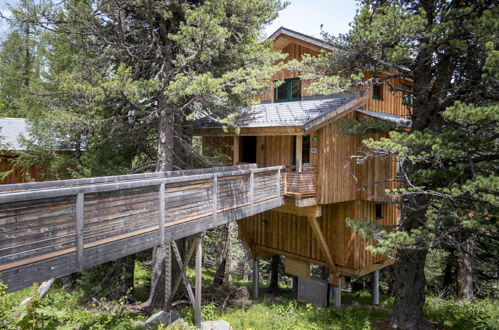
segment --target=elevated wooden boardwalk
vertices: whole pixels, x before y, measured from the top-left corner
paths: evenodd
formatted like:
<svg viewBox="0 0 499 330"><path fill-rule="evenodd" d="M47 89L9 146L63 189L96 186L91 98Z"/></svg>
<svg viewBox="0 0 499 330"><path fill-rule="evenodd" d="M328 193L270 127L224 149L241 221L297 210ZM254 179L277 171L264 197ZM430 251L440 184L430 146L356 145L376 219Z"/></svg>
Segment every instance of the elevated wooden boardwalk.
<svg viewBox="0 0 499 330"><path fill-rule="evenodd" d="M7 185L0 185L0 279L8 285L8 290L13 291L54 277L58 277L154 247L159 244L188 236L283 205L283 190L281 176L282 167L257 168L253 165L236 166L206 169L57 181Z"/></svg>

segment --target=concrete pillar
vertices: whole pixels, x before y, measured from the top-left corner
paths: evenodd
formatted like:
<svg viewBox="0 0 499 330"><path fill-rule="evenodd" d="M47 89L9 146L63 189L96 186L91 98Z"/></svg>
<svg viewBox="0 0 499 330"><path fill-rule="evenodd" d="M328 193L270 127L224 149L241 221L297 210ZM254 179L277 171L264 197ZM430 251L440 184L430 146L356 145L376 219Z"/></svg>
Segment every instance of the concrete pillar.
<svg viewBox="0 0 499 330"><path fill-rule="evenodd" d="M372 305L379 305L380 301L379 291L380 271L378 268L377 270L372 273Z"/></svg>
<svg viewBox="0 0 499 330"><path fill-rule="evenodd" d="M330 285L330 305L332 305L337 308L341 307L341 288L340 286Z"/></svg>
<svg viewBox="0 0 499 330"><path fill-rule="evenodd" d="M259 296L259 259L257 258L256 257L253 261L253 269L252 284L252 288L253 300L258 300Z"/></svg>

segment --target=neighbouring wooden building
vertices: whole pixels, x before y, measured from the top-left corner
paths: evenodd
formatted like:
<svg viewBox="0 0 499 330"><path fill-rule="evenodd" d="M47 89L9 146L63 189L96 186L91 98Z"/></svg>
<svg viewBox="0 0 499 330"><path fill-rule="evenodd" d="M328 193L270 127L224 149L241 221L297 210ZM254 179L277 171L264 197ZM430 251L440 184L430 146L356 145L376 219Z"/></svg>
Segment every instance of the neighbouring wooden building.
<svg viewBox="0 0 499 330"><path fill-rule="evenodd" d="M224 132L218 124L201 118L196 123L195 135L201 136L205 148L217 147L229 156L233 164L255 163L260 167L283 165L287 166L282 178L286 202L284 206L238 221L240 236L249 248L254 258L278 254L285 257L286 272L301 277L309 277L311 264L327 267L330 271L329 282L336 285L343 276L363 276L393 262L390 258L372 254L364 248L371 243L354 232L345 223L346 218L369 221L377 221L387 225L396 225L399 212L394 205L386 202L384 190L393 187L397 168L396 159L372 159L361 165L347 158L362 151L362 140L366 137L343 134L335 122L341 118L375 118L394 122L404 126L410 125L409 117L411 108L407 103L407 95L390 91L386 85L373 86L356 94L343 94L318 97L306 93L307 81L300 81L298 72L282 71L275 75L275 80L284 80L284 84L266 93L261 97L262 103L251 108L239 110L237 124L240 128L240 133ZM300 59L303 54L317 55L321 50L334 51L320 40L281 27L271 36L274 48L288 54L287 60ZM370 135L375 138L381 138L380 133ZM396 79L392 84L403 84Z"/></svg>
<svg viewBox="0 0 499 330"><path fill-rule="evenodd" d="M9 184L26 182L30 179L37 180L39 176L37 167L32 167L29 171L29 173L25 173L23 169L15 166L15 161L18 156L17 156L16 152L26 150L21 140L24 138L29 138L29 125L26 119L22 118L0 118L0 184Z"/></svg>

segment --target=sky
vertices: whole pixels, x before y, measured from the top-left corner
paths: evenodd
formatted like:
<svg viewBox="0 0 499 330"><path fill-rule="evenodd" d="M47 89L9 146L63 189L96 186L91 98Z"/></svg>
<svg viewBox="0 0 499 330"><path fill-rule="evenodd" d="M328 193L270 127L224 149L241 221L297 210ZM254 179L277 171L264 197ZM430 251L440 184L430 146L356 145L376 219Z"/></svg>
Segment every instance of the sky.
<svg viewBox="0 0 499 330"><path fill-rule="evenodd" d="M287 8L280 12L279 17L269 26L265 30L266 35L269 36L281 26L309 35L320 38L321 24L323 25L323 30L331 34L335 35L348 32L349 27L348 23L352 21L356 10L356 0L291 0ZM0 10L6 15L7 4L15 4L18 0L0 0ZM5 32L8 26L0 19L0 40Z"/></svg>
<svg viewBox="0 0 499 330"><path fill-rule="evenodd" d="M348 32L349 28L348 23L352 21L355 15L357 6L355 0L291 0L287 8L280 12L279 16L270 26L266 28L267 37L274 32L281 26L309 35L320 38L321 23L325 32L335 35Z"/></svg>

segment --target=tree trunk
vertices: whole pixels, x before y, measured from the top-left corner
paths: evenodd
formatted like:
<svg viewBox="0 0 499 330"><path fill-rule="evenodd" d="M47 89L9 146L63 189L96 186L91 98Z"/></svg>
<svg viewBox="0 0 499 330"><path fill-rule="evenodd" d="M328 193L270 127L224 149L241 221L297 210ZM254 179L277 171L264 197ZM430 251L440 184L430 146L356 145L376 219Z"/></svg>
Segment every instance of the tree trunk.
<svg viewBox="0 0 499 330"><path fill-rule="evenodd" d="M230 243L229 224L225 224L221 229L221 234L220 241L221 249L220 262L214 277L213 282L213 287L219 287L223 285L227 281L228 277L228 270L230 262L229 263Z"/></svg>
<svg viewBox="0 0 499 330"><path fill-rule="evenodd" d="M278 285L279 279L279 272L280 256L278 255L273 255L271 259L271 263L270 268L271 266L271 276L269 288L269 291L274 292L278 291L279 289L279 283Z"/></svg>
<svg viewBox="0 0 499 330"><path fill-rule="evenodd" d="M468 300L472 300L474 296L473 291L473 276L472 253L472 239L468 237L461 245L459 250L458 248L457 269L458 295L460 299Z"/></svg>
<svg viewBox="0 0 499 330"><path fill-rule="evenodd" d="M172 259L172 252L170 243L166 243L153 248L151 286L150 294L148 300L141 306L146 310L150 311L155 308L167 309L170 307L165 305L170 297L172 281L171 277ZM161 172L172 170L173 159L174 125L173 111L168 108L165 93L161 91L158 97L158 116L159 118L157 152L157 166L156 171Z"/></svg>
<svg viewBox="0 0 499 330"><path fill-rule="evenodd" d="M415 330L429 329L428 324L424 318L423 313L423 309L425 301L425 288L426 280L424 272L425 260L427 254L427 250L407 250L397 250L397 261L394 266L394 286L395 300L393 310L393 315L391 321L391 326L396 329Z"/></svg>
<svg viewBox="0 0 499 330"><path fill-rule="evenodd" d="M442 286L446 296L449 296L453 290L452 288L454 283L454 274L455 256L454 249L449 249L449 255L446 257L445 262L445 266L443 274L443 282Z"/></svg>
<svg viewBox="0 0 499 330"><path fill-rule="evenodd" d="M151 278L151 287L149 299L140 307L150 313L155 308L159 308L163 309L166 308L165 303L169 297L170 293L170 284L165 277L166 274L170 278L171 262L171 252L170 243L166 244L160 245L153 248L152 271ZM168 287L164 285L167 283Z"/></svg>

